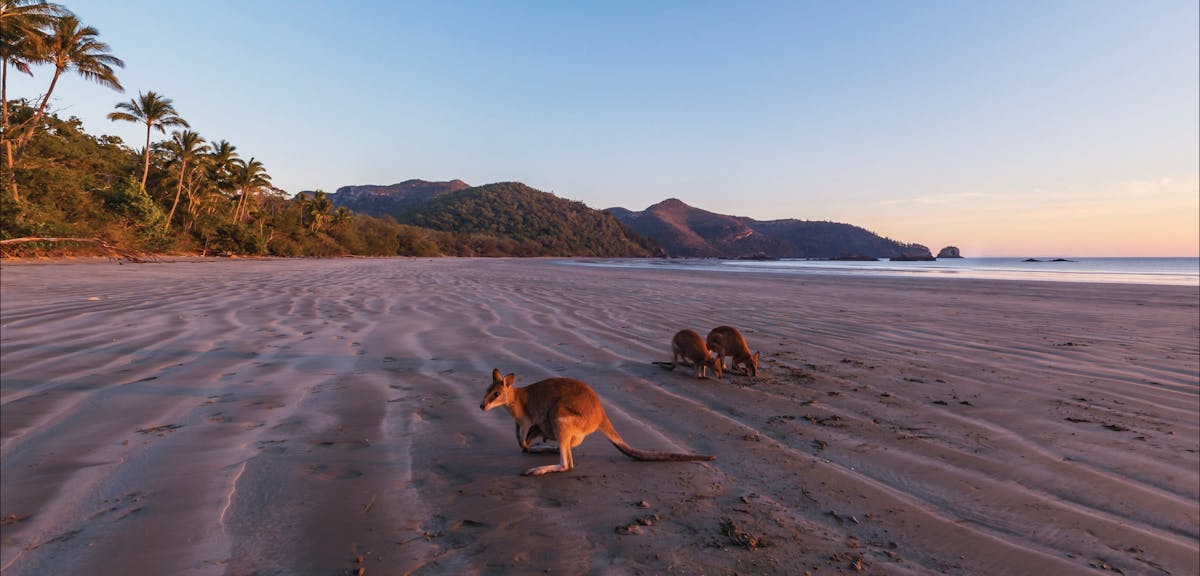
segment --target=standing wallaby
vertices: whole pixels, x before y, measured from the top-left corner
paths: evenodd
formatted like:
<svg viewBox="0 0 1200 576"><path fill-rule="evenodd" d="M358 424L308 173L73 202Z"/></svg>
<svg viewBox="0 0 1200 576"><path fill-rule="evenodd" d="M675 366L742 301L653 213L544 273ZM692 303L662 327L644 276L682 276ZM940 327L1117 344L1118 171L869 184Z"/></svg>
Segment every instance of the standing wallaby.
<svg viewBox="0 0 1200 576"><path fill-rule="evenodd" d="M716 456L642 451L629 446L615 430L606 415L596 393L584 382L568 378L550 378L519 388L514 386L515 374L502 375L498 369L493 369L492 383L486 392L480 406L484 411L500 406L506 407L516 421L516 436L522 451L529 452L529 440L539 437L557 441L561 464L528 468L523 475L540 475L552 472L563 472L573 469L574 465L571 449L581 443L585 437L598 429L614 445L624 454L636 460L649 461L713 461Z"/></svg>
<svg viewBox="0 0 1200 576"><path fill-rule="evenodd" d="M720 356L713 354L706 345L704 341L698 333L690 329L685 329L676 333L672 340L673 362L688 365L694 365L697 369L697 377L706 378L706 368L712 368L716 378L722 377L722 364Z"/></svg>
<svg viewBox="0 0 1200 576"><path fill-rule="evenodd" d="M755 377L757 373L759 357L758 351L752 354L743 335L736 328L724 325L713 329L707 336L706 344L709 349L716 351L719 363L723 366L725 356L731 356L729 368L733 372L740 364L750 376Z"/></svg>

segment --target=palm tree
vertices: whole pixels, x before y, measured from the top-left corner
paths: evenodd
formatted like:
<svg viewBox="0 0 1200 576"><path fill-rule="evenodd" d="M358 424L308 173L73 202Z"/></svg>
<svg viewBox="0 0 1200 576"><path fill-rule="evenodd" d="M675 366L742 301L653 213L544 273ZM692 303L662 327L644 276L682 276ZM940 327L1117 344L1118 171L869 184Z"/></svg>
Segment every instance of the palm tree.
<svg viewBox="0 0 1200 576"><path fill-rule="evenodd" d="M238 222L243 219L249 208L248 197L271 185L270 177L266 172L263 164L252 157L249 161L245 162L239 160L234 164L231 181L235 188L239 193L239 199L233 215L233 223Z"/></svg>
<svg viewBox="0 0 1200 576"><path fill-rule="evenodd" d="M299 209L300 217L300 224L303 228L305 220L305 216L308 212L311 201L311 196L307 193L301 193L296 196L295 200Z"/></svg>
<svg viewBox="0 0 1200 576"><path fill-rule="evenodd" d="M221 140L211 144L209 151L209 177L214 180L220 182L228 180L234 162L239 159L235 146L225 140Z"/></svg>
<svg viewBox="0 0 1200 576"><path fill-rule="evenodd" d="M224 198L228 198L234 188L231 181L233 168L240 160L234 145L225 140L220 140L210 145L209 152L205 161L206 179L209 191Z"/></svg>
<svg viewBox="0 0 1200 576"><path fill-rule="evenodd" d="M179 165L179 174L176 194L171 208L165 222L164 228L169 229L171 221L182 195L184 181L189 162L193 162L200 158L208 148L203 138L198 134L190 130L173 132L172 138L165 147Z"/></svg>
<svg viewBox="0 0 1200 576"><path fill-rule="evenodd" d="M55 70L48 89L28 125L18 138L13 156L14 166L20 162L22 154L34 135L45 113L46 107L63 72L72 71L83 77L120 92L125 91L116 76L113 67L124 67L124 61L108 53L111 47L97 39L98 31L90 26L84 27L73 14L66 13L52 20L45 42L44 62L53 64ZM15 176L10 176L14 197L16 193Z"/></svg>
<svg viewBox="0 0 1200 576"><path fill-rule="evenodd" d="M4 102L4 114L7 115L7 72L10 65L23 73L32 76L30 65L48 62L46 51L48 42L47 31L53 24L55 19L67 13L61 6L40 0L0 0L0 59L3 64L0 100Z"/></svg>
<svg viewBox="0 0 1200 576"><path fill-rule="evenodd" d="M0 31L6 39L16 40L18 36L24 37L33 33L41 33L53 23L53 19L70 13L60 5L47 2L43 0L0 0Z"/></svg>
<svg viewBox="0 0 1200 576"><path fill-rule="evenodd" d="M185 223L185 230L190 230L197 224L196 220L200 217L202 209L211 204L206 201L217 195L216 182L210 178L212 158L210 154L201 153L194 161L183 186L183 191L187 199L187 214L191 217ZM211 212L211 206L207 209Z"/></svg>
<svg viewBox="0 0 1200 576"><path fill-rule="evenodd" d="M66 14L54 20L46 40L46 62L54 65L55 69L48 90L42 99L32 120L19 139L17 157L28 143L45 112L46 107L63 72L72 71L87 79L120 92L124 91L112 67L124 67L124 61L108 53L111 47L97 39L98 31L93 27L83 26L73 14Z"/></svg>
<svg viewBox="0 0 1200 576"><path fill-rule="evenodd" d="M162 133L166 133L166 127L175 126L190 127L188 123L178 115L171 100L152 91L144 93L140 93L138 98L122 103L118 103L115 107L119 110L109 114L107 119L144 123L146 127L146 145L144 151L143 173L141 181L143 188L147 181L150 158L150 147L151 129L156 128Z"/></svg>
<svg viewBox="0 0 1200 576"><path fill-rule="evenodd" d="M334 212L330 223L331 227L336 227L353 219L353 213L345 206L339 206Z"/></svg>
<svg viewBox="0 0 1200 576"><path fill-rule="evenodd" d="M7 92L7 79L10 65L25 74L32 76L30 65L49 61L46 50L48 42L46 32L52 25L55 18L67 13L61 6L40 0L0 0L0 104L9 183L14 199L18 200L15 178L13 171L15 164Z"/></svg>
<svg viewBox="0 0 1200 576"><path fill-rule="evenodd" d="M310 212L314 218L311 226L312 232L319 232L324 223L329 211L332 207L332 201L329 199L324 191L317 190L311 199L310 204Z"/></svg>
<svg viewBox="0 0 1200 576"><path fill-rule="evenodd" d="M47 53L48 39L47 30L51 28L56 18L68 13L65 9L58 5L45 2L45 0L0 0L0 83L0 102L2 102L4 127L7 135L9 126L7 95L8 68L12 66L24 74L32 76L30 65L49 62L49 57Z"/></svg>

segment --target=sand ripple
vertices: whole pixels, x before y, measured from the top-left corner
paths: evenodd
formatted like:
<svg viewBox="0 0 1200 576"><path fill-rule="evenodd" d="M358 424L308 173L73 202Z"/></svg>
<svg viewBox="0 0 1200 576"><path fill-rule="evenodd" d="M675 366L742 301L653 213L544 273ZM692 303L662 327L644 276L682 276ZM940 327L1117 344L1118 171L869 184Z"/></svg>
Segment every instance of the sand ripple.
<svg viewBox="0 0 1200 576"><path fill-rule="evenodd" d="M5 574L336 574L364 568L368 574L593 573L803 573L807 570L911 574L1195 574L1200 572L1200 300L1192 287L819 277L586 268L549 260L378 259L4 265L0 317L1 567ZM640 449L715 453L714 463L638 463L623 456L597 434L576 450L576 471L530 479L518 472L557 457L519 453L507 414L477 409L492 367L517 373L519 386L553 375L583 378L599 392L618 431ZM760 376L704 380L651 364L669 359L669 338L680 327L705 331L720 324L738 325L762 357Z"/></svg>

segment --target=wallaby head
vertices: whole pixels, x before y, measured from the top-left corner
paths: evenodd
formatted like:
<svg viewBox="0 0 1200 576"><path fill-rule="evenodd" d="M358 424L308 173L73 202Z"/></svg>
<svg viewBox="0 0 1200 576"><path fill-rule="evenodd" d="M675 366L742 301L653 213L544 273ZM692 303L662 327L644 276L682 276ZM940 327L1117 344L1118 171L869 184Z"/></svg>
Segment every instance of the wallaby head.
<svg viewBox="0 0 1200 576"><path fill-rule="evenodd" d="M511 373L503 377L498 369L494 369L492 375L492 383L487 390L480 405L481 410L486 411L499 406L505 406L512 402L515 378L515 374Z"/></svg>
<svg viewBox="0 0 1200 576"><path fill-rule="evenodd" d="M741 356L735 357L731 362L730 370L734 370L739 366L742 366L753 377L757 376L758 365L760 354L759 352L755 352L748 357Z"/></svg>

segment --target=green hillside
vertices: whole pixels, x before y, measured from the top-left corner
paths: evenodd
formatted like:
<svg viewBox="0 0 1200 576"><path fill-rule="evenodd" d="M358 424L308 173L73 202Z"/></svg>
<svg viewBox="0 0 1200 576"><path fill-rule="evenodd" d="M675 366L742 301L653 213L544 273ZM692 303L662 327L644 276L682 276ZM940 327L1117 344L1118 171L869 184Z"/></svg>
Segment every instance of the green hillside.
<svg viewBox="0 0 1200 576"><path fill-rule="evenodd" d="M587 256L649 256L654 252L653 244L637 236L610 214L590 208L582 203L561 198L516 182L504 182L475 187L451 193L431 200L400 217L400 222L435 230L492 236L511 242L509 253L520 255Z"/></svg>

